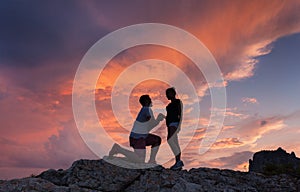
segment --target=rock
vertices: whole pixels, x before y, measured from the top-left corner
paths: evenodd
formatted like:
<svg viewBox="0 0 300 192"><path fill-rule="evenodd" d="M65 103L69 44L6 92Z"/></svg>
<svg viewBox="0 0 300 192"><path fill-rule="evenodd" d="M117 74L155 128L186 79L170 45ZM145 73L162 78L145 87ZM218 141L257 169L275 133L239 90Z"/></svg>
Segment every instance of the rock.
<svg viewBox="0 0 300 192"><path fill-rule="evenodd" d="M290 154L286 152L286 151L279 147L277 150L273 151L262 151L258 152L253 155L253 160L249 159L249 171L271 175L284 174L288 174L300 177L300 158L297 158L294 152Z"/></svg>
<svg viewBox="0 0 300 192"><path fill-rule="evenodd" d="M78 160L68 169L66 174L63 179L67 185L76 185L82 188L93 189L101 191L118 191L123 189L133 182L136 178L140 176L140 171L135 169L129 169L118 167L107 162L103 160Z"/></svg>
<svg viewBox="0 0 300 192"><path fill-rule="evenodd" d="M194 168L188 171L187 170L175 171L158 166L145 169L128 169L119 167L111 164L102 159L100 160L81 160L74 162L70 168L66 170L55 170L51 169L46 171L35 177L11 180L7 181L0 181L0 192L30 191L31 192L39 191L48 192L80 192L133 191L137 192L148 191L175 192L184 191L186 192L199 191L233 192L238 191L243 192L274 191L300 191L300 183L299 179L290 175L283 175L267 176L259 173L251 172L244 172L206 168Z"/></svg>
<svg viewBox="0 0 300 192"><path fill-rule="evenodd" d="M172 188L172 192L180 192L184 191L193 192L198 192L203 191L203 187L201 185L188 182L185 180L181 178L180 177L177 181L177 182Z"/></svg>
<svg viewBox="0 0 300 192"><path fill-rule="evenodd" d="M61 169L57 171L53 169L50 169L42 173L37 177L44 179L45 179L56 185L64 186L67 185L66 181L64 179L67 172L62 170L63 169Z"/></svg>
<svg viewBox="0 0 300 192"><path fill-rule="evenodd" d="M39 178L25 178L23 179L18 179L7 181L2 181L0 184L0 191L3 192L13 192L22 191L38 192L42 191L45 192L64 192L69 190L66 187L62 186L57 186L54 184L46 180Z"/></svg>

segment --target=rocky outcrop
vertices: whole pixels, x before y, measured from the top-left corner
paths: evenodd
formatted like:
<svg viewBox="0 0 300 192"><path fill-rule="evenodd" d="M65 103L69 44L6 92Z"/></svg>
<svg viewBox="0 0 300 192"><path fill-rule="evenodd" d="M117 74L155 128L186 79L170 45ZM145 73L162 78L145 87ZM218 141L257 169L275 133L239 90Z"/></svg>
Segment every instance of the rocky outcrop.
<svg viewBox="0 0 300 192"><path fill-rule="evenodd" d="M68 170L48 170L35 177L5 181L0 181L0 192L9 192L28 191L33 192L37 191L50 192L89 192L112 191L151 191L174 192L212 191L221 192L248 191L246 192L267 191L273 192L280 191L300 191L300 180L294 177L287 175L266 176L252 172L249 173L229 170L225 170L206 168L194 168L190 170L174 171L158 166L146 169L128 169L113 165L103 160L80 160L73 163L73 164Z"/></svg>
<svg viewBox="0 0 300 192"><path fill-rule="evenodd" d="M272 151L261 151L254 154L253 159L254 160L249 160L249 171L266 174L267 175L285 174L289 174L295 176L300 176L300 158L297 158L294 152L290 154L281 148L276 149L278 150Z"/></svg>

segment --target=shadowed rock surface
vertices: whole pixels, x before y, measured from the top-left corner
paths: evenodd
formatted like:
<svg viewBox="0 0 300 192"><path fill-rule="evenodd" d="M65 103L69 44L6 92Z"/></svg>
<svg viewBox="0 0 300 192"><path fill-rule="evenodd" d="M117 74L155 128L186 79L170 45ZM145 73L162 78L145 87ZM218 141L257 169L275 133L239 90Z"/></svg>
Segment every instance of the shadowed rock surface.
<svg viewBox="0 0 300 192"><path fill-rule="evenodd" d="M151 191L174 192L212 191L223 192L245 191L249 192L264 191L268 192L285 191L300 191L300 181L295 177L288 175L264 176L264 175L252 172L248 173L229 170L225 170L206 168L194 168L190 170L174 171L158 166L153 168L143 169L128 169L119 167L111 164L102 159L100 160L81 160L74 162L72 166L66 170L55 170L51 169L46 171L35 177L24 178L6 181L0 181L0 191L5 192L28 191L33 192L37 191L50 192L88 192L111 191Z"/></svg>

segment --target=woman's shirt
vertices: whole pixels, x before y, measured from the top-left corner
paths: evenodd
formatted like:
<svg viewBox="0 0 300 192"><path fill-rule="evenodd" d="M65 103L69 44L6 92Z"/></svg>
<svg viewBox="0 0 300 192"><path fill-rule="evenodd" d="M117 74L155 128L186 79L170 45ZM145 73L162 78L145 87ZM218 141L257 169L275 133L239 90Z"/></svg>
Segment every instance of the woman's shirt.
<svg viewBox="0 0 300 192"><path fill-rule="evenodd" d="M181 106L182 106L181 101L180 99L176 99L172 101L172 102L167 105L166 109L167 113L166 120L166 125L169 126L172 124L177 123L178 123L178 125L181 120L182 111Z"/></svg>

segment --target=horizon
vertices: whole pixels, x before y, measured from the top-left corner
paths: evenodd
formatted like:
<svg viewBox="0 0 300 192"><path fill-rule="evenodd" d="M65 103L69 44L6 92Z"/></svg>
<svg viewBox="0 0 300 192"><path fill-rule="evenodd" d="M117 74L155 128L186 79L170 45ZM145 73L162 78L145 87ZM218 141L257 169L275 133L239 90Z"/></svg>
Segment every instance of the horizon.
<svg viewBox="0 0 300 192"><path fill-rule="evenodd" d="M204 167L248 171L248 161L254 153L263 150L276 150L280 147L289 153L293 152L300 157L300 75L300 54L300 2L296 0L286 1L254 1L222 0L210 1L176 0L175 3L155 1L108 2L100 1L91 1L87 3L75 0L71 2L48 1L40 2L1 1L0 6L0 20L3 26L0 32L0 150L0 179L18 178L39 173L48 169L65 169L71 166L72 162L79 159L98 159L103 157L111 146L107 138L129 149L128 138L132 124L140 108L138 97L148 93L152 99L154 114L165 113L165 107L169 101L165 98L165 89L174 86L184 106L184 124L179 136L185 168ZM92 73L98 75L96 85L92 90L84 87L80 90L82 95L94 93L97 117L107 135L100 135L99 128L94 122L85 121L85 130L81 131L74 115L74 92L75 76L81 62L88 56L87 52L102 38L115 31L135 24L160 23L177 27L193 35L203 43L219 67L223 80L221 85L213 85L213 87L226 89L226 110L215 108L210 85L207 81L208 74L201 71L191 59L179 51L163 46L146 44L129 48L117 54L106 64L100 74L98 69L87 69L84 73L86 81L90 81ZM207 136L210 125L210 117L215 113L225 113L225 119L220 132L207 151L203 150L201 143ZM166 127L164 122L153 132L162 137L162 146L158 153L158 162L167 168L173 164L172 154L166 140ZM192 53L197 53L189 42L168 34L157 34L180 45L190 48ZM90 119L91 113L84 113L84 118ZM137 30L131 36L138 38ZM201 52L203 58L208 55Z"/></svg>

